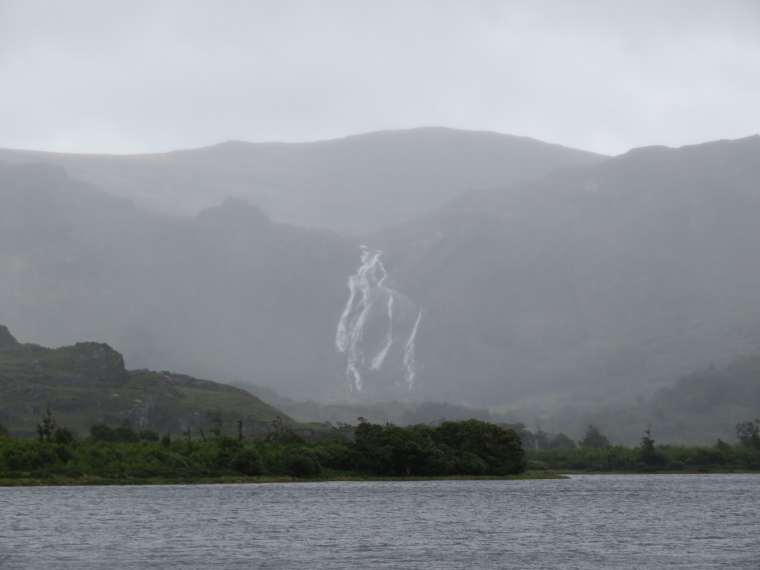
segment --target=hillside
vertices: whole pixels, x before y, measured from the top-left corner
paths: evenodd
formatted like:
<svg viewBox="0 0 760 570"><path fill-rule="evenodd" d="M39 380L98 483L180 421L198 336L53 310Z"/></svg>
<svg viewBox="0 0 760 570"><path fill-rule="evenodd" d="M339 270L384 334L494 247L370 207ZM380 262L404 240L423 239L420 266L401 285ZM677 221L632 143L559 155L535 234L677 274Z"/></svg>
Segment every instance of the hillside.
<svg viewBox="0 0 760 570"><path fill-rule="evenodd" d="M760 352L760 266L757 262L760 224L760 136L673 149L662 147L638 149L595 165L560 168L544 178L491 191L472 191L412 222L354 240L329 231L276 223L249 202L231 199L189 218L151 212L71 178L59 167L41 164L0 164L0 318L22 339L60 347L90 337L121 348L133 366L161 370L172 369L229 383L264 386L292 399L325 402L409 401L440 400L489 406L494 412L522 407L542 416L564 406L598 406L650 397L657 389L694 370Z"/></svg>
<svg viewBox="0 0 760 570"><path fill-rule="evenodd" d="M658 443L680 443L714 445L719 438L728 443L737 442L736 424L758 418L760 407L760 354L737 359L720 366L711 365L700 370L693 371L669 382L649 397L610 405L601 405L594 407L566 406L544 419L543 426L547 430L561 431L579 437L590 423L599 426L614 444L637 445L640 441L644 430L650 427Z"/></svg>
<svg viewBox="0 0 760 570"><path fill-rule="evenodd" d="M71 344L82 338L95 338L122 349L128 361L141 368L180 370L226 382L252 382L311 397L323 394L330 386L334 328L345 300L345 283L355 264L356 245L330 232L271 223L255 206L233 199L191 218L177 218L145 211L70 178L61 168L43 164L0 165L0 322L6 323L19 338L51 346Z"/></svg>
<svg viewBox="0 0 760 570"><path fill-rule="evenodd" d="M185 215L194 215L229 198L243 199L257 206L272 220L309 227L331 229L342 234L360 234L389 227L422 215L470 189L490 189L543 176L559 166L598 163L604 156L526 138L487 132L462 131L442 128L422 128L412 130L379 132L333 140L299 144L229 142L205 148L150 155L75 155L0 149L0 159L14 163L44 162L61 166L75 179L92 184L111 195L131 199L136 205L157 211Z"/></svg>
<svg viewBox="0 0 760 570"><path fill-rule="evenodd" d="M606 401L650 393L655 387L697 368L760 351L760 266L757 262L760 234L760 136L673 149L662 147L637 149L594 166L563 168L540 180L495 191L469 193L425 217L395 229L364 238L366 243L385 252L383 259L396 287L423 309L424 326L420 327L415 354L425 365L425 377L440 397L484 403L541 397L567 403Z"/></svg>
<svg viewBox="0 0 760 570"><path fill-rule="evenodd" d="M85 435L95 422L118 426L127 418L138 428L173 432L178 435L184 430L208 427L208 411L221 410L228 429L232 433L234 421L243 420L246 432L266 430L272 421L279 417L288 420L287 416L245 391L234 387L181 374L126 369L122 355L106 344L89 341L52 350L38 345L18 343L5 326L0 325L0 421L12 432L24 435L33 435L37 423L48 407L59 424Z"/></svg>

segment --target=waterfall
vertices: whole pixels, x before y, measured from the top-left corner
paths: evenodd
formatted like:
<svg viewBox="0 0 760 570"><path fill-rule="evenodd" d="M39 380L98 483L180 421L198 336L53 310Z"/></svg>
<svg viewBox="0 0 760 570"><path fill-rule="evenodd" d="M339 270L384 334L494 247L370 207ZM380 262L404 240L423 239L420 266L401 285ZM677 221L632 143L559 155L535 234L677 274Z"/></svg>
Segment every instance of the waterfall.
<svg viewBox="0 0 760 570"><path fill-rule="evenodd" d="M412 300L383 283L389 278L381 259L383 252L363 245L361 249L361 264L356 273L348 278L349 297L338 322L335 340L336 350L347 358L345 375L351 389L360 392L367 391L366 381L371 377L374 383L378 382L413 388L417 366L414 353L414 344L421 319L422 313Z"/></svg>

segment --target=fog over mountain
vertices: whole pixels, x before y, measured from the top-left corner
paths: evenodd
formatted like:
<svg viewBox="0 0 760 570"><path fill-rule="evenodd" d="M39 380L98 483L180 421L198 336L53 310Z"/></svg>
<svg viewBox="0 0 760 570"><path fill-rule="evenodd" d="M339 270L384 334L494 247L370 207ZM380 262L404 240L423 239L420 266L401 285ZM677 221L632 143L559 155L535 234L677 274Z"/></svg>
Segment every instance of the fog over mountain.
<svg viewBox="0 0 760 570"><path fill-rule="evenodd" d="M382 229L420 216L470 189L491 189L539 177L560 166L579 163L594 164L604 156L526 138L494 133L438 128L420 128L411 130L379 132L326 141L294 144L229 142L206 148L148 155L80 155L0 149L0 159L12 162L46 162L62 166L75 179L91 183L109 194L127 198L149 209L183 215L193 215L230 197L245 199L259 208L273 220L305 226L332 229L343 234L361 234Z"/></svg>
<svg viewBox="0 0 760 570"><path fill-rule="evenodd" d="M555 147L500 135L424 129L402 133L382 133L310 145L248 145L241 143L151 157L77 157L36 155L64 165L6 163L0 167L0 319L18 338L55 346L85 340L109 342L134 366L188 373L220 381L259 384L293 398L323 400L442 399L500 406L618 401L649 394L684 373L760 351L760 224L760 136L679 148L648 147L608 159L581 153ZM269 181L283 174L280 209L296 199L292 222L310 210L303 202L320 205L313 217L348 234L393 218L392 226L354 238L331 231L275 222L235 191L222 201L236 176L244 189L263 163L270 166ZM218 203L191 216L171 216L112 195L167 197L170 189L179 204L186 190L191 200L219 198ZM108 191L78 180L88 167L93 176L114 177ZM452 139L474 141L471 154L456 154L449 145ZM504 142L525 142L527 150L505 152ZM275 193L263 184L246 197ZM321 216L342 204L349 214ZM159 166L140 190L150 162ZM391 208L402 196L416 207ZM483 149L483 136L496 143L491 153ZM428 213L405 223L399 222L421 209ZM311 166L293 167L297 153ZM441 135L441 154L428 137ZM32 155L7 151L17 162ZM215 189L204 185L222 171ZM395 178L403 193L388 192ZM343 165L351 147L356 160ZM419 152L401 143L414 139Z"/></svg>
<svg viewBox="0 0 760 570"><path fill-rule="evenodd" d="M506 399L562 392L568 401L590 401L637 393L703 365L760 350L760 313L758 301L760 224L760 137L671 149L662 147L636 149L597 165L560 169L542 179L494 192L473 192L419 220L365 240L387 252L386 264L397 288L423 307L426 326L420 330L417 351L420 360L426 363L426 376L450 397L470 397L486 403L499 394Z"/></svg>

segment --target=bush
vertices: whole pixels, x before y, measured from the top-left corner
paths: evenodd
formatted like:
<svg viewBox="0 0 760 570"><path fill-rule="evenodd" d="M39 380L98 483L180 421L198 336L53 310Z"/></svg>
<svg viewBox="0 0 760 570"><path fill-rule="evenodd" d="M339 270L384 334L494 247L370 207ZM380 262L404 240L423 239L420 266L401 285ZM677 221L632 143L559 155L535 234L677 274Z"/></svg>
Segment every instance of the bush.
<svg viewBox="0 0 760 570"><path fill-rule="evenodd" d="M90 427L90 436L93 441L115 441L115 437L114 430L109 426L103 423L99 424L95 424Z"/></svg>
<svg viewBox="0 0 760 570"><path fill-rule="evenodd" d="M549 468L546 462L535 460L529 460L527 463L527 469L533 471L543 471L549 469Z"/></svg>
<svg viewBox="0 0 760 570"><path fill-rule="evenodd" d="M65 445L73 442L76 438L75 434L68 428L64 427L58 427L55 431L51 440L55 443Z"/></svg>
<svg viewBox="0 0 760 570"><path fill-rule="evenodd" d="M286 474L296 477L303 478L311 478L316 477L319 473L318 463L317 463L311 458L302 454L291 452L285 456L283 463L283 467Z"/></svg>
<svg viewBox="0 0 760 570"><path fill-rule="evenodd" d="M261 456L254 448L246 448L239 452L234 458L231 464L232 468L248 476L252 476L261 475L263 472Z"/></svg>
<svg viewBox="0 0 760 570"><path fill-rule="evenodd" d="M421 474L428 476L440 476L445 475L451 471L451 462L443 449L431 442L423 449L424 457L424 463L421 469Z"/></svg>
<svg viewBox="0 0 760 570"><path fill-rule="evenodd" d="M714 449L698 448L692 457L690 463L694 465L725 465L727 462L725 455L718 449Z"/></svg>
<svg viewBox="0 0 760 570"><path fill-rule="evenodd" d="M216 455L214 461L214 465L219 468L225 468L231 465L233 458L229 451L224 450L220 450Z"/></svg>
<svg viewBox="0 0 760 570"><path fill-rule="evenodd" d="M661 467L665 465L667 461L666 456L661 453L651 449L644 448L639 451L638 457L639 461L647 465L652 466L656 466Z"/></svg>
<svg viewBox="0 0 760 570"><path fill-rule="evenodd" d="M456 472L465 475L473 475L477 476L486 474L488 470L487 464L478 456L473 453L465 453L456 459L455 464Z"/></svg>
<svg viewBox="0 0 760 570"><path fill-rule="evenodd" d="M155 442L160 440L160 436L159 433L153 430L141 430L139 433L139 439L143 441L148 441Z"/></svg>

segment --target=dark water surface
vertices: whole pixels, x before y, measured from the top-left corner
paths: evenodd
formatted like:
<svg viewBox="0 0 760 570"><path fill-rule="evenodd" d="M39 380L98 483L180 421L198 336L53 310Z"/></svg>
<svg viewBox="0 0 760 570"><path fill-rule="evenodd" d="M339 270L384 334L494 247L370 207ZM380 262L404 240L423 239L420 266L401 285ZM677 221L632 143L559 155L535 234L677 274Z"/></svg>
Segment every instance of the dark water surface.
<svg viewBox="0 0 760 570"><path fill-rule="evenodd" d="M568 480L500 481L363 482L190 486L0 488L0 568L19 569L170 568L245 568L328 569L395 568L453 569L476 568L614 569L627 568L760 569L760 475L577 475Z"/></svg>

